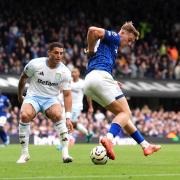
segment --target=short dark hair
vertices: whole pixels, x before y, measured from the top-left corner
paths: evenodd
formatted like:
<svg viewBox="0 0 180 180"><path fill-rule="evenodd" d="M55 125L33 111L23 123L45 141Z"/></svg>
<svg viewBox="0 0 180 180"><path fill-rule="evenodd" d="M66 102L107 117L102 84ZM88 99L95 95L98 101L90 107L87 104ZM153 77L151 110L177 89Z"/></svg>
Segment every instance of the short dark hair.
<svg viewBox="0 0 180 180"><path fill-rule="evenodd" d="M56 47L60 48L64 48L63 44L59 42L53 42L48 45L48 50L51 51Z"/></svg>

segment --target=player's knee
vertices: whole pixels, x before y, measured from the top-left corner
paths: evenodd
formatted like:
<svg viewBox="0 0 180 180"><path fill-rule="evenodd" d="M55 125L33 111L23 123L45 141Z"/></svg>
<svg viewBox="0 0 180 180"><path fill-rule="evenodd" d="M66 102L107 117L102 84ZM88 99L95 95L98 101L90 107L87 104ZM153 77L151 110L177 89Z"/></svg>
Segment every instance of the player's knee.
<svg viewBox="0 0 180 180"><path fill-rule="evenodd" d="M62 119L62 117L60 113L56 113L53 117L54 122L55 121L58 121Z"/></svg>
<svg viewBox="0 0 180 180"><path fill-rule="evenodd" d="M129 122L127 121L131 118L129 118L129 114L125 112L122 113L124 114L121 114L123 118L125 121L125 122Z"/></svg>
<svg viewBox="0 0 180 180"><path fill-rule="evenodd" d="M129 119L133 118L132 117L132 114L130 110L129 109L126 113Z"/></svg>
<svg viewBox="0 0 180 180"><path fill-rule="evenodd" d="M20 116L22 122L29 122L31 119L31 115L26 112L22 112Z"/></svg>
<svg viewBox="0 0 180 180"><path fill-rule="evenodd" d="M131 111L125 111L121 112L121 116L124 117L122 118L128 122L131 118Z"/></svg>

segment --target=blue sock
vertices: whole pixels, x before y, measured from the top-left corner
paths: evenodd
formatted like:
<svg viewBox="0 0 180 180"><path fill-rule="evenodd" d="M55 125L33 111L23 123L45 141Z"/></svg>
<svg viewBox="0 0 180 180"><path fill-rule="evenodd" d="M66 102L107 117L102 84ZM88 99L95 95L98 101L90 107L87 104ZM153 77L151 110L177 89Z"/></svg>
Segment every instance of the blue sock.
<svg viewBox="0 0 180 180"><path fill-rule="evenodd" d="M132 134L131 133L131 137L139 144L144 141L144 138L141 133L137 130Z"/></svg>
<svg viewBox="0 0 180 180"><path fill-rule="evenodd" d="M121 126L119 124L113 123L112 122L110 129L109 128L109 133L113 134L113 137L117 136L121 130Z"/></svg>

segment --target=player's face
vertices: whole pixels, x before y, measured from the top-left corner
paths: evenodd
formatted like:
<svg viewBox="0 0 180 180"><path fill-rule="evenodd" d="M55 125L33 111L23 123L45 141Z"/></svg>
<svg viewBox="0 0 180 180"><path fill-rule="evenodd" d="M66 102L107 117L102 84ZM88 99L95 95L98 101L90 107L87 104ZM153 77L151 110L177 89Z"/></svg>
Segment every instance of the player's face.
<svg viewBox="0 0 180 180"><path fill-rule="evenodd" d="M77 69L73 69L75 70L72 70L72 78L75 79L79 78L80 74L78 70Z"/></svg>
<svg viewBox="0 0 180 180"><path fill-rule="evenodd" d="M135 38L134 34L130 33L126 31L120 31L121 39L121 47L130 46L132 46L133 42L134 44Z"/></svg>
<svg viewBox="0 0 180 180"><path fill-rule="evenodd" d="M57 64L61 62L63 58L64 53L64 49L62 48L57 47L53 48L53 50L49 51L48 52L48 56L52 63Z"/></svg>

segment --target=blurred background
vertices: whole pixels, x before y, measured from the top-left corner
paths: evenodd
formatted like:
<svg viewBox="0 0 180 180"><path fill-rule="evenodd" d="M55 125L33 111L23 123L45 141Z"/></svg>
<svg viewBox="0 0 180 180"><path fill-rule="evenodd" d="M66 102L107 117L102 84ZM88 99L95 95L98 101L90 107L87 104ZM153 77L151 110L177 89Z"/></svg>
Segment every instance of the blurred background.
<svg viewBox="0 0 180 180"><path fill-rule="evenodd" d="M124 48L118 57L113 72L115 79L123 83L123 90L129 102L132 112L132 120L144 135L156 141L169 142L179 142L180 130L180 28L180 1L174 0L146 0L113 0L109 1L101 0L88 0L84 1L64 0L33 0L29 1L23 0L8 0L0 2L0 87L2 94L7 96L10 100L12 107L8 110L8 120L4 127L10 138L10 142L14 143L18 142L18 126L20 107L17 98L17 86L19 77L24 67L31 59L46 56L48 42L58 41L64 44L66 49L64 62L70 70L77 66L81 72L81 78L84 78L88 60L84 50L86 47L86 36L88 27L92 25L115 31L119 31L124 22L131 20L140 32L140 38L136 43L132 49ZM105 110L94 102L94 113L91 115L87 114L87 103L84 98L84 108L79 119L88 129L94 133L94 141L100 136L105 134L109 128L109 124L113 118L113 114ZM41 138L43 137L56 136L51 120L46 118L40 112L31 124L32 135ZM78 142L83 141L83 135L76 130L73 135L76 137ZM125 132L118 136L127 137Z"/></svg>

